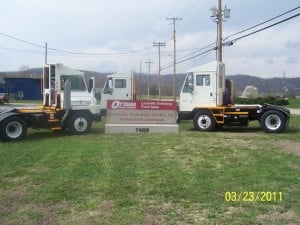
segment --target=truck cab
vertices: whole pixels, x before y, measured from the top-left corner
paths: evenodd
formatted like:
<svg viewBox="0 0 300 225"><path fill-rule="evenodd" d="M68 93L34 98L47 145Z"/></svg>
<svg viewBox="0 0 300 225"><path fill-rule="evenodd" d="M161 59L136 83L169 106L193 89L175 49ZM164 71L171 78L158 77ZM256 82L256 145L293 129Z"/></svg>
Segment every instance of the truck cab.
<svg viewBox="0 0 300 225"><path fill-rule="evenodd" d="M289 110L282 107L268 104L260 105L234 105L232 101L232 86L231 82L225 79L225 64L214 61L191 69L187 71L186 78L181 90L178 117L178 121L183 120L193 120L194 129L202 131L212 131L223 126L236 127L248 126L249 121L258 120L264 131L272 133L278 133L284 131L287 126L290 114Z"/></svg>
<svg viewBox="0 0 300 225"><path fill-rule="evenodd" d="M67 108L71 107L73 110L88 109L94 114L99 113L100 111L100 107L97 103L97 94L96 96L97 88L96 90L93 81L88 88L84 77L84 73L80 71L70 68L61 64L46 64L43 69L43 107L53 107L62 109L66 109L66 102L69 106ZM70 96L66 96L65 83L67 80L70 84L71 88L70 92ZM65 98L70 97L70 100Z"/></svg>
<svg viewBox="0 0 300 225"><path fill-rule="evenodd" d="M182 87L180 95L180 102L179 106L181 114L187 113L188 114L193 110L195 106L199 105L206 106L217 106L217 86L216 81L217 75L216 73L217 63L216 61L203 65L188 70L184 84Z"/></svg>
<svg viewBox="0 0 300 225"><path fill-rule="evenodd" d="M101 115L106 115L106 112L107 100L117 99L126 100L132 100L136 99L135 85L134 72L131 70L127 70L129 71L124 71L112 74L107 76L101 96Z"/></svg>

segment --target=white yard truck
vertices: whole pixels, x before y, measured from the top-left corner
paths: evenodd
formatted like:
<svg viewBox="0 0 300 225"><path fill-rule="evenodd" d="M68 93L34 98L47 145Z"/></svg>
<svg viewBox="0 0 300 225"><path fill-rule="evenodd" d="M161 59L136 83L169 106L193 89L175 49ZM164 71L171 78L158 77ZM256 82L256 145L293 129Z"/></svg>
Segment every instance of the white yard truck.
<svg viewBox="0 0 300 225"><path fill-rule="evenodd" d="M67 130L75 134L83 134L88 132L91 126L92 121L99 121L101 118L101 111L105 111L107 99L134 99L135 96L134 91L133 72L131 71L108 75L102 94L100 89L95 87L95 79L91 78L87 86L83 73L60 64L48 64L43 67L42 89L43 87L43 105L36 107L25 107L21 108L5 107L0 107L0 138L5 141L10 141L19 140L26 136L28 126L35 129L44 128L54 130Z"/></svg>
<svg viewBox="0 0 300 225"><path fill-rule="evenodd" d="M129 71L118 72L107 76L102 93L101 102L100 107L101 105L101 115L106 115L107 100L135 100L136 98L136 81L134 77L134 74L132 70L127 70Z"/></svg>
<svg viewBox="0 0 300 225"><path fill-rule="evenodd" d="M290 114L290 111L282 107L268 104L260 105L234 105L231 99L232 88L229 81L225 79L225 64L214 61L204 65L188 70L185 81L181 90L178 116L178 120L193 120L194 128L201 131L212 131L219 127L226 126L233 127L240 126L238 127L248 126L249 121L258 120L264 132L275 133L279 133L284 131L287 126Z"/></svg>

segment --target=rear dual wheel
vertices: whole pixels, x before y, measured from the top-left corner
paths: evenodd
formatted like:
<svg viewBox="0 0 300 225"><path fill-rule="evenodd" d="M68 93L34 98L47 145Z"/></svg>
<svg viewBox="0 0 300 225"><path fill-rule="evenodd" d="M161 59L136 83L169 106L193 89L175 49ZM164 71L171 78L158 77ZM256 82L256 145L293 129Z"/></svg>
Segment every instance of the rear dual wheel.
<svg viewBox="0 0 300 225"><path fill-rule="evenodd" d="M265 132L270 133L280 133L284 131L286 127L287 119L287 118L281 111L275 110L271 110L264 112L260 119L260 122L261 126Z"/></svg>
<svg viewBox="0 0 300 225"><path fill-rule="evenodd" d="M20 140L24 137L26 136L27 130L27 126L26 122L22 117L18 116L12 116L7 118L1 123L0 128L0 136L2 140L7 141L16 141Z"/></svg>

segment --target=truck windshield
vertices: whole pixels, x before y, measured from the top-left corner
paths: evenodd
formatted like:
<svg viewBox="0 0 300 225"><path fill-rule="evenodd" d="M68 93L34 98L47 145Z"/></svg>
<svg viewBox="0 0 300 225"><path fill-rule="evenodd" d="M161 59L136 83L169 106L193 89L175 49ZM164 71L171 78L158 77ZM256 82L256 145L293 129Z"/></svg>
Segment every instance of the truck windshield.
<svg viewBox="0 0 300 225"><path fill-rule="evenodd" d="M183 89L182 91L185 93L189 93L193 92L193 73L191 72L187 74Z"/></svg>
<svg viewBox="0 0 300 225"><path fill-rule="evenodd" d="M113 90L113 82L112 78L108 78L106 81L103 92L105 94L112 94Z"/></svg>
<svg viewBox="0 0 300 225"><path fill-rule="evenodd" d="M60 79L64 81L69 80L71 84L71 90L84 91L86 90L86 86L82 76L78 75L62 75Z"/></svg>

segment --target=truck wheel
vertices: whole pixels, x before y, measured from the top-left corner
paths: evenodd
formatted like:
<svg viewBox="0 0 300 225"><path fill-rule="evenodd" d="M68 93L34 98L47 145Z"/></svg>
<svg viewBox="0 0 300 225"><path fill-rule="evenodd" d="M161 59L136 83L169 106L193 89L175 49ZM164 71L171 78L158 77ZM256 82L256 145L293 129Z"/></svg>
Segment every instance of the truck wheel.
<svg viewBox="0 0 300 225"><path fill-rule="evenodd" d="M20 140L24 137L26 136L27 130L27 126L26 121L22 118L18 116L12 116L10 117L9 117L3 121L0 126L0 137L5 141L15 141Z"/></svg>
<svg viewBox="0 0 300 225"><path fill-rule="evenodd" d="M204 110L202 111L197 112L193 119L193 124L195 129L201 131L211 131L215 130L216 126L216 123L213 117L209 111Z"/></svg>
<svg viewBox="0 0 300 225"><path fill-rule="evenodd" d="M278 133L283 132L286 127L286 122L287 120L285 115L281 112L277 110L270 110L263 113L263 114L260 119L260 122L261 126L265 132L272 133Z"/></svg>
<svg viewBox="0 0 300 225"><path fill-rule="evenodd" d="M69 126L68 127L70 131L74 134L78 134L78 135L87 133L90 130L91 126L91 121L89 117L86 113L74 113L70 118L69 122Z"/></svg>

